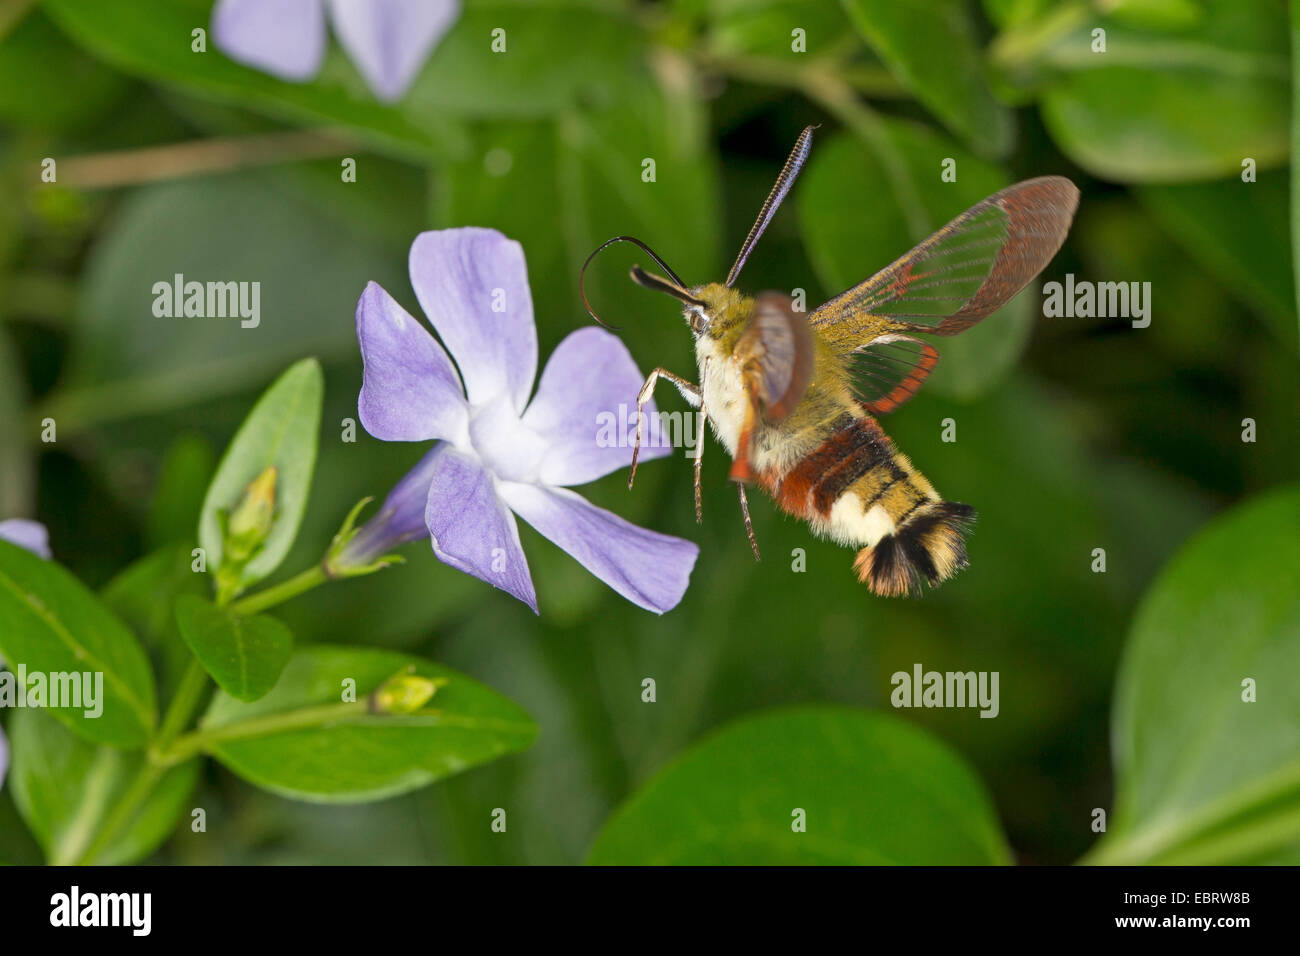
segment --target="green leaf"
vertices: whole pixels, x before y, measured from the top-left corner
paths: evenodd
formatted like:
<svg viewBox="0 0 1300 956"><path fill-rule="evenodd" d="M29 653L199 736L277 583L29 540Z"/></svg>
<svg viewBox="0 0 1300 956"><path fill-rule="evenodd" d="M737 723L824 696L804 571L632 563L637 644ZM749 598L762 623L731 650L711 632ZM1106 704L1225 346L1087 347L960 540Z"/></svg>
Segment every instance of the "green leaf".
<svg viewBox="0 0 1300 956"><path fill-rule="evenodd" d="M412 158L451 154L464 146L464 135L458 124L436 111L381 104L376 101L335 44L318 78L309 83L290 83L236 63L220 52L209 35L207 52L192 52L191 30L210 27L211 0L102 0L93 4L74 0L45 0L44 9L73 40L112 65L128 73L296 123L341 126L363 137L371 145Z"/></svg>
<svg viewBox="0 0 1300 956"><path fill-rule="evenodd" d="M949 128L983 156L1001 156L1011 148L1014 132L1011 115L994 97L988 83L982 54L965 0L913 0L904 4L891 0L841 0L855 27L901 80Z"/></svg>
<svg viewBox="0 0 1300 956"><path fill-rule="evenodd" d="M1108 12L1119 22L1156 29L1179 30L1194 26L1204 19L1205 11L1200 0L1113 0Z"/></svg>
<svg viewBox="0 0 1300 956"><path fill-rule="evenodd" d="M537 732L532 720L516 705L465 676L425 660L387 651L320 646L296 652L273 690L255 703L242 703L223 693L217 694L202 721L200 737L209 753L250 783L286 796L324 803L364 802L403 793L528 746ZM409 668L423 677L448 679L424 711L403 717L371 715L365 697L385 680ZM343 699L351 687L356 702Z"/></svg>
<svg viewBox="0 0 1300 956"><path fill-rule="evenodd" d="M1082 16L1076 27L1054 37L1034 53L1036 67L1051 76L1042 97L1043 118L1055 142L1070 158L1097 176L1123 182L1182 181L1240 174L1243 157L1253 157L1261 168L1284 162L1290 147L1286 120L1290 93L1285 14L1280 5L1222 0L1207 0L1204 20L1191 29L1172 32L1144 30L1102 18ZM1092 29L1106 29L1106 53L1092 53Z"/></svg>
<svg viewBox="0 0 1300 956"><path fill-rule="evenodd" d="M0 23L0 119L19 127L52 130L69 129L103 115L125 88L124 79L75 48L50 23L39 9L27 14L9 34ZM0 19L11 15L5 10ZM40 90L40 95L32 95L33 90Z"/></svg>
<svg viewBox="0 0 1300 956"><path fill-rule="evenodd" d="M820 706L773 712L740 720L707 737L654 778L617 810L596 840L587 862L595 864L776 865L803 864L1004 864L1011 859L989 798L980 782L956 755L928 734L897 718L862 711ZM796 810L803 810L806 832L795 832Z"/></svg>
<svg viewBox="0 0 1300 956"><path fill-rule="evenodd" d="M32 494L35 483L35 458L28 437L28 424L26 417L27 391L18 354L11 344L8 328L0 327L0 514L10 516L27 513L32 505Z"/></svg>
<svg viewBox="0 0 1300 956"><path fill-rule="evenodd" d="M176 618L183 638L207 671L227 694L242 701L256 700L264 695L275 685L292 653L293 637L286 625L269 616L240 617L192 595L182 595L176 604Z"/></svg>
<svg viewBox="0 0 1300 956"><path fill-rule="evenodd" d="M144 645L157 675L159 701L165 702L169 700L193 656L179 636L173 606L181 594L202 595L210 590L207 576L193 569L194 558L189 544L166 546L136 561L118 573L101 591L101 599L133 632Z"/></svg>
<svg viewBox="0 0 1300 956"><path fill-rule="evenodd" d="M988 18L1001 27L1013 26L1039 18L1058 4L1060 0L983 0L982 6Z"/></svg>
<svg viewBox="0 0 1300 956"><path fill-rule="evenodd" d="M710 54L726 56L749 55L784 61L792 67L804 67L808 59L823 56L842 56L845 52L845 38L853 36L846 12L834 3L810 2L806 0L712 0L707 3ZM804 51L793 50L795 29L803 30ZM853 48L862 49L856 42Z"/></svg>
<svg viewBox="0 0 1300 956"><path fill-rule="evenodd" d="M1286 174L1280 171L1261 173L1255 182L1244 182L1239 178L1219 182L1145 186L1136 190L1137 196L1173 240L1182 245L1240 299L1263 314L1281 340L1294 348L1296 341L1296 307L1290 251Z"/></svg>
<svg viewBox="0 0 1300 956"><path fill-rule="evenodd" d="M1212 522L1178 553L1151 588L1139 608L1121 664L1115 695L1112 733L1117 781L1115 807L1108 832L1090 858L1095 862L1217 864L1251 861L1258 854L1300 846L1300 601L1300 488L1293 486L1250 501ZM1255 700L1246 701L1246 680L1253 681Z"/></svg>
<svg viewBox="0 0 1300 956"><path fill-rule="evenodd" d="M78 734L91 741L124 747L143 746L155 722L155 691L146 656L129 630L83 585L59 565L0 540L0 654L14 669L23 664L29 675L42 673L50 685L58 673L79 676L90 671L97 686L102 673L102 688L93 708L83 696L80 707L48 707L49 712Z"/></svg>
<svg viewBox="0 0 1300 956"><path fill-rule="evenodd" d="M293 543L307 502L317 451L323 395L323 376L318 361L306 358L291 367L264 393L241 426L227 450L205 497L199 528L199 543L206 553L209 572L220 569L223 553L222 513L235 509L247 486L269 466L277 469L274 524L264 543L243 568L241 580L244 587L267 576L277 568Z"/></svg>
<svg viewBox="0 0 1300 956"><path fill-rule="evenodd" d="M589 253L610 236L633 234L655 247L688 282L718 279L717 255L720 230L715 167L705 116L693 90L668 87L647 74L621 105L605 109L573 110L554 122L486 124L479 133L471 159L441 168L433 211L439 226L488 225L521 242L527 253L530 282L544 347L587 320L577 291L577 273ZM673 363L665 351L664 321L671 321L676 311L660 297L633 292L627 266L644 255L627 246L614 246L594 261L586 276L586 290L594 308L618 327L642 367ZM690 335L684 329L674 345L678 356L689 357ZM646 158L655 160L653 181L644 180ZM763 197L753 197L755 212Z"/></svg>
<svg viewBox="0 0 1300 956"><path fill-rule="evenodd" d="M148 538L155 547L191 540L202 507L202 494L210 482L216 466L215 455L210 442L197 434L182 434L172 441L159 465L159 474L148 517Z"/></svg>
<svg viewBox="0 0 1300 956"><path fill-rule="evenodd" d="M406 239L398 247L350 228L350 219L321 196L307 201L275 176L251 175L161 184L140 189L125 198L93 247L86 265L68 378L72 392L59 394L49 412L60 424L60 434L87 421L166 411L257 387L291 362L308 353L326 360L356 356L355 302L370 279L395 289L406 280ZM259 325L245 328L240 317L158 317L153 314L155 282L172 283L178 273L187 281L259 283Z"/></svg>
<svg viewBox="0 0 1300 956"><path fill-rule="evenodd" d="M922 126L902 121L883 121L880 147L864 149L862 141L842 134L814 144L812 157L798 189L798 211L807 251L827 292L833 295L865 280L965 209L1009 183L1001 170L968 154L946 138ZM940 362L926 384L927 390L965 399L986 391L1004 377L1024 349L1037 308L1035 287L1031 285L1003 308L960 336L939 340ZM940 182L941 162L950 157L956 160L957 182Z"/></svg>
<svg viewBox="0 0 1300 956"><path fill-rule="evenodd" d="M633 72L643 54L644 36L626 12L596 9L589 2L551 2L541 7L507 1L468 6L453 29L444 37L405 97L402 107L416 115L454 114L483 117L534 117L553 114L588 100L612 106L630 85ZM493 30L504 29L505 52L492 50ZM582 56L565 55L579 49Z"/></svg>
<svg viewBox="0 0 1300 956"><path fill-rule="evenodd" d="M142 751L128 752L86 743L39 710L17 710L10 725L13 762L9 783L20 812L52 864L66 864L80 861L100 827L115 808L146 759ZM131 863L150 855L172 831L198 778L199 760L193 759L169 769L151 789L130 819L90 863L108 865Z"/></svg>
<svg viewBox="0 0 1300 956"><path fill-rule="evenodd" d="M1300 318L1300 165L1295 154L1300 148L1300 0L1291 0L1291 55L1292 99L1291 125L1292 151L1290 167L1290 212L1292 255L1294 266L1294 287L1297 298L1296 314Z"/></svg>

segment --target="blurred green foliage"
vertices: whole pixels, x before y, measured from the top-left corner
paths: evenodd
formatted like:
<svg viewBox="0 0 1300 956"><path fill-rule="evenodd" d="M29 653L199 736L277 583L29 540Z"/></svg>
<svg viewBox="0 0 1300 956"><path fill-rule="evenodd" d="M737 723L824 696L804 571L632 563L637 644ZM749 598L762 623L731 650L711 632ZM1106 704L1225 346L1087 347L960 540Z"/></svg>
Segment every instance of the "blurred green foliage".
<svg viewBox="0 0 1300 956"><path fill-rule="evenodd" d="M743 774L769 757L791 774L828 773L818 798L832 804L837 861L879 852L869 796L948 806L942 781L971 797L969 859L1069 863L1094 845L1093 808L1116 808L1098 857L1211 800L1235 800L1231 827L1198 831L1199 852L1246 860L1295 856L1294 787L1268 790L1270 804L1243 802L1228 779L1297 761L1300 718L1263 679L1255 724L1188 724L1220 694L1238 694L1242 668L1275 672L1296 655L1294 493L1251 505L1201 535L1142 599L1180 546L1216 513L1297 477L1297 322L1285 183L1291 67L1283 5L1273 0L929 0L917 4L729 0L472 2L401 103L380 106L336 48L316 81L291 85L191 48L191 29L207 25L208 0L0 0L0 517L31 515L48 524L56 557L92 588L110 584L105 595L151 650L165 701L176 682L174 623L151 615L150 597L185 589L152 550L189 551L210 472L259 394L289 362L314 354L325 367L325 413L311 504L275 582L316 561L355 500L384 493L417 459L419 448L340 438L361 381L352 314L366 280L378 281L418 316L406 275L406 250L418 229L472 224L497 227L525 245L543 355L587 318L576 295L576 268L600 240L629 232L652 244L689 283L720 278L801 127L820 122L809 167L744 271L743 288L806 288L811 306L891 261L932 228L1006 182L1055 172L1072 177L1084 194L1071 237L1043 278L1151 282L1154 308L1149 329L1115 319L1044 319L1034 287L970 335L944 343L933 384L884 426L944 494L980 510L969 571L918 601L880 601L854 580L850 554L751 498L763 563L752 562L719 446L705 449L704 524L694 524L689 461L672 456L642 469L634 494L616 474L583 491L630 520L699 541L702 554L683 605L661 619L625 604L548 542L522 528L543 615L409 547L404 566L323 589L282 608L298 645L357 644L437 659L519 704L541 729L530 749L402 797L357 807L318 807L274 796L209 763L187 805L207 808L207 834L180 826L155 859L180 863L581 862L612 815L593 858L642 858L633 843L674 814L664 795L636 790L678 758L661 780L692 813L719 782L761 810L794 800L717 778L711 755ZM617 326L640 366L694 372L690 338L670 304L630 286L621 247L592 265L591 302ZM954 709L891 711L889 676L920 661L926 669L1001 672L999 718ZM151 286L176 275L262 282L262 324L153 317ZM13 805L47 806L31 829L42 848L57 844L78 797L36 798L17 759L0 801L0 860L29 861L41 855ZM240 153L202 174L165 182L152 152L106 158L109 151L267 136L286 145L275 163ZM12 743L48 733L70 767L102 759L49 718L2 715ZM244 777L292 794L272 752L241 755ZM108 169L122 185L77 189L71 173ZM325 131L344 145L298 151L297 129ZM1112 755L1109 716L1117 672L1116 729L1137 743ZM918 833L907 859L953 859ZM338 780L340 792L382 793L384 780ZM1181 791L1157 785L1168 766L1184 767ZM491 54L488 31L505 27L510 52ZM357 182L341 182L340 157L357 158ZM43 158L59 162L60 182L40 182ZM57 443L40 441L42 419L57 421ZM490 829L494 808L509 811L506 833ZM956 420L957 442L941 441L943 419ZM657 701L641 701L644 678L655 678ZM1106 549L1106 573L1092 573L1095 548Z"/></svg>

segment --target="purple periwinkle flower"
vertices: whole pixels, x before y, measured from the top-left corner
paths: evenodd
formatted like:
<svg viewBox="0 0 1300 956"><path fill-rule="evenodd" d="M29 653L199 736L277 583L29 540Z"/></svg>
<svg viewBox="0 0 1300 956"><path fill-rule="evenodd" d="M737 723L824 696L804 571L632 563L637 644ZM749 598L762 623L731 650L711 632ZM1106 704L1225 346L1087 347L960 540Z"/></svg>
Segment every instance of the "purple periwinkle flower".
<svg viewBox="0 0 1300 956"><path fill-rule="evenodd" d="M211 19L215 44L234 60L289 81L309 81L319 72L327 45L326 6L338 39L377 97L388 102L401 98L427 58L461 13L461 0L218 0Z"/></svg>
<svg viewBox="0 0 1300 956"><path fill-rule="evenodd" d="M28 550L47 560L52 557L48 542L48 533L45 527L38 522L26 519L8 519L0 522L0 539ZM8 758L8 745L2 728L0 728L0 786L2 786L7 772ZM0 658L0 667L5 662Z"/></svg>
<svg viewBox="0 0 1300 956"><path fill-rule="evenodd" d="M538 362L536 329L522 246L492 229L464 228L422 233L412 244L409 261L411 282L420 304L452 356L380 286L370 282L359 300L355 319L365 372L358 403L361 423L371 435L385 441L439 441L389 495L378 513L346 544L335 562L341 568L366 566L395 545L428 533L438 559L509 592L537 612L536 596L514 516L521 517L629 601L660 614L676 606L684 593L699 550L694 543L641 528L593 505L569 489L631 464L631 449L623 442L598 441L598 420L634 399L644 379L621 340L592 326L573 331L554 351L529 402ZM670 450L658 444L643 449L643 457L660 457Z"/></svg>
<svg viewBox="0 0 1300 956"><path fill-rule="evenodd" d="M0 540L4 540L30 551L45 559L49 560L52 556L49 546L48 532L44 525L30 519L9 519L0 522Z"/></svg>

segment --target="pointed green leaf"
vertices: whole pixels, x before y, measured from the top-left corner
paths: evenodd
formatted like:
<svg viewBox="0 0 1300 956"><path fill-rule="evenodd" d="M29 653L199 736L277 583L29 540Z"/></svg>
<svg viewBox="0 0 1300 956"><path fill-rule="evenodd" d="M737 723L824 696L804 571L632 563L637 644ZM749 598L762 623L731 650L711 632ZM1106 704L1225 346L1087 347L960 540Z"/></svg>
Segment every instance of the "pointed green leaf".
<svg viewBox="0 0 1300 956"><path fill-rule="evenodd" d="M9 781L19 811L43 848L48 863L65 864L80 861L98 831L122 797L146 759L142 751L126 752L85 742L39 711L23 710L15 713L9 729L14 758ZM112 841L90 863L109 865L130 863L150 855L171 832L198 777L199 761L193 758L166 771Z"/></svg>
<svg viewBox="0 0 1300 956"><path fill-rule="evenodd" d="M323 394L323 375L316 359L305 359L292 366L266 391L245 420L230 445L205 496L199 527L199 541L206 553L208 570L215 573L221 566L223 555L222 515L237 507L247 486L269 466L277 469L274 524L261 550L254 554L243 569L242 584L246 586L271 574L285 557L296 535L308 499L317 450Z"/></svg>
<svg viewBox="0 0 1300 956"><path fill-rule="evenodd" d="M996 100L988 84L983 56L965 0L912 0L903 4L894 0L842 0L852 24L894 72L944 124L983 156L1003 156L1010 148L1015 130L1009 111Z"/></svg>
<svg viewBox="0 0 1300 956"><path fill-rule="evenodd" d="M537 731L531 719L515 704L469 678L431 662L388 651L319 646L296 652L273 690L256 702L242 703L221 692L214 699L201 723L207 750L232 771L257 786L298 799L329 803L349 803L373 800L405 792L529 746ZM408 667L422 677L447 680L423 710L405 717L370 714L366 695Z"/></svg>
<svg viewBox="0 0 1300 956"><path fill-rule="evenodd" d="M176 604L176 617L182 637L206 670L227 694L242 701L256 700L266 694L275 684L292 654L293 638L288 628L276 619L263 615L241 617L192 595L181 595Z"/></svg>
<svg viewBox="0 0 1300 956"><path fill-rule="evenodd" d="M0 654L13 670L22 664L30 675L40 673L49 684L53 675L74 675L91 674L92 697L96 686L103 684L93 707L83 696L81 706L48 708L50 713L78 734L91 741L126 747L144 745L155 721L155 688L146 656L133 635L96 596L59 565L0 540Z"/></svg>
<svg viewBox="0 0 1300 956"><path fill-rule="evenodd" d="M1283 163L1289 153L1288 106L1290 91L1285 10L1280 4L1206 0L1204 18L1194 28L1172 31L1145 29L1091 15L1081 16L1076 27L1035 52L1034 68L1043 72L1042 117L1055 142L1071 159L1095 175L1120 182L1174 182L1241 174L1243 158L1253 158L1260 168ZM1094 52L1094 30L1105 29L1106 52Z"/></svg>

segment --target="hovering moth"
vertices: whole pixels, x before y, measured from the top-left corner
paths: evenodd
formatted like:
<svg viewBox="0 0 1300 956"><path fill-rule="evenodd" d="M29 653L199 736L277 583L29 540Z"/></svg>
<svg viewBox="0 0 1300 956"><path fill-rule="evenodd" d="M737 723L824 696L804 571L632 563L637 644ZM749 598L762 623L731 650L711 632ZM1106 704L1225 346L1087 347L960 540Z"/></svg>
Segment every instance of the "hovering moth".
<svg viewBox="0 0 1300 956"><path fill-rule="evenodd" d="M671 382L690 405L700 410L732 459L729 477L737 483L743 519L754 555L759 557L744 487L753 482L768 492L782 510L808 522L814 532L858 549L853 567L859 578L878 596L919 594L923 581L935 587L969 564L963 536L976 516L972 506L945 500L883 431L876 417L893 412L915 394L939 361L940 351L926 336L958 335L1007 303L1045 267L1062 245L1078 203L1078 189L1067 179L1051 175L1019 182L977 203L887 267L807 314L796 310L790 296L769 290L751 298L732 286L808 157L814 127L803 130L724 281L688 287L648 245L630 236L613 237L594 251L585 263L614 242L633 242L655 260L667 277L632 266L631 277L640 285L676 297L695 340L699 385L660 367L651 372L638 396L637 432L629 488L634 478L645 418L642 412L660 378ZM701 519L701 450L697 449L694 478L697 521ZM583 301L592 317L599 320L582 291Z"/></svg>

